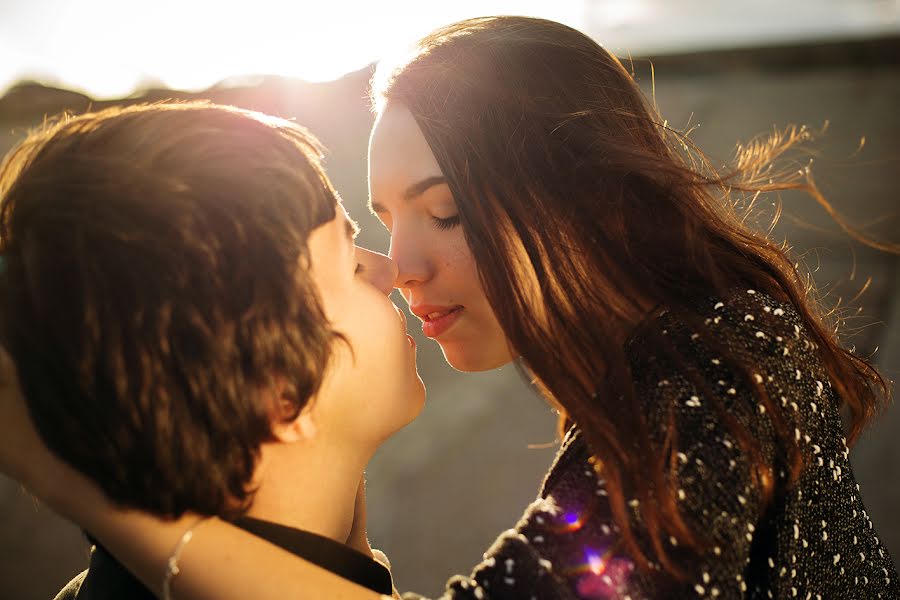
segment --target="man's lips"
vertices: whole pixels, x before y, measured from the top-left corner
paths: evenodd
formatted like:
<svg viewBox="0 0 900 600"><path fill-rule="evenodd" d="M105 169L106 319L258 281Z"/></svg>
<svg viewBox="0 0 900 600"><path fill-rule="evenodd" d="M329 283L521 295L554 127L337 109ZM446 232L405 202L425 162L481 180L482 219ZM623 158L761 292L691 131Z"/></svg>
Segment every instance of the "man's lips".
<svg viewBox="0 0 900 600"><path fill-rule="evenodd" d="M398 307L399 306L393 305L397 313L402 326L403 332L409 344L414 350L416 346L415 341L411 336L407 334L407 319L405 314L403 310Z"/></svg>
<svg viewBox="0 0 900 600"><path fill-rule="evenodd" d="M395 305L394 306L394 307L398 315L398 316L402 323L404 331L407 329L407 321L406 316L403 310L399 307Z"/></svg>

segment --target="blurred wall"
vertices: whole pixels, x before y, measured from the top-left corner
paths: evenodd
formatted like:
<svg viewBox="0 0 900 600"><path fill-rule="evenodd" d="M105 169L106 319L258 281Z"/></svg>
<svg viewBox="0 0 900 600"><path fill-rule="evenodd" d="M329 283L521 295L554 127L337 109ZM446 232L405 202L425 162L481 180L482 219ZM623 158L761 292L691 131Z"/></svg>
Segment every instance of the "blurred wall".
<svg viewBox="0 0 900 600"><path fill-rule="evenodd" d="M398 589L437 595L450 574L469 571L499 531L513 526L525 505L532 500L554 453L555 414L521 381L513 366L477 375L458 374L445 366L436 345L419 337L419 369L430 390L423 416L383 446L369 469L370 538L391 557ZM678 129L698 125L691 136L717 163L732 155L735 143L794 122L818 129L829 120L828 133L819 141L814 174L834 206L857 225L871 225L870 234L900 242L894 174L900 166L900 64L900 39L686 55L654 59L656 100L668 123ZM351 212L363 225L362 243L383 251L387 246L387 235L365 210L365 148L371 117L364 100L368 70L325 85L269 78L191 95L152 89L143 98L206 97L296 119L322 138L330 150L327 167ZM880 348L874 356L886 374L895 379L900 371L900 259L850 244L818 206L806 197L785 195L785 216L773 235L788 239L816 270L815 281L848 301L871 275L873 284L855 304L864 308L864 318L850 321L859 330L851 340L864 354ZM77 530L40 508L9 481L0 478L0 586L11 597L26 600L50 597L67 579L86 565L86 550ZM893 410L868 433L851 455L866 503L881 536L896 559L900 555L900 494L900 411ZM90 99L37 86L23 86L0 100L0 149L11 144L45 115L67 108L84 111ZM653 87L648 62L634 60L635 75L649 93Z"/></svg>

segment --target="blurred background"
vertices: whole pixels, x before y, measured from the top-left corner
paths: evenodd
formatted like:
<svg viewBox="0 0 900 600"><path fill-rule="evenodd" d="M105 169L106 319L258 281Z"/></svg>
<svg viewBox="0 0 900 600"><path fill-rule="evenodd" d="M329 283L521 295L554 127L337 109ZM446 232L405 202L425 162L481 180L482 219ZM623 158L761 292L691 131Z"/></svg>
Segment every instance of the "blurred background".
<svg viewBox="0 0 900 600"><path fill-rule="evenodd" d="M450 3L383 1L379 3L192 0L0 0L0 153L8 149L48 115L124 103L171 98L206 98L295 119L318 135L328 147L327 168L353 216L362 223L362 244L386 252L388 235L366 211L366 142L372 118L365 94L374 63L398 51L435 26L462 18L490 14L527 14L562 21L587 33L622 58L674 128L693 129L692 138L720 164L728 160L738 142L792 123L828 129L816 145L815 177L834 207L875 238L900 242L897 174L900 163L900 0L556 0L456 0ZM395 436L380 452L369 469L370 538L391 557L397 588L436 596L450 574L468 571L499 532L514 525L523 507L532 500L556 450L555 415L509 367L488 373L462 375L446 366L435 343L419 338L419 370L429 388L427 406L419 420ZM788 239L830 296L863 309L850 323L846 341L874 360L892 380L900 375L900 258L852 243L810 198L788 196L776 237ZM88 548L78 529L43 509L14 483L0 477L0 586L6 599L50 599L67 580L87 566ZM900 550L900 409L893 409L867 433L851 455L867 507L884 542L897 560Z"/></svg>

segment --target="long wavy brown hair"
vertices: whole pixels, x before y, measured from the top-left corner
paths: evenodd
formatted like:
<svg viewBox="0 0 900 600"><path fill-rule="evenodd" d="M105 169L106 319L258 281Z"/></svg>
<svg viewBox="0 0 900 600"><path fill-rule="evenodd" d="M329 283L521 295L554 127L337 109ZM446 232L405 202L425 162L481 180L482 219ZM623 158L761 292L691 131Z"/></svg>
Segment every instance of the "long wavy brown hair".
<svg viewBox="0 0 900 600"><path fill-rule="evenodd" d="M484 17L447 25L420 40L411 56L376 72L372 94L376 110L397 102L410 109L447 180L487 296L508 339L545 396L561 409L561 427L577 423L608 486L610 506L629 552L645 568L656 558L670 574L686 576L662 543L671 536L684 548L705 552L710 542L683 518L677 503L677 433L668 444L653 443L622 345L657 306L671 309L688 320L698 319L696 299L706 296L728 297L737 286L751 286L796 307L817 346L832 383L849 416L850 444L889 396L886 383L870 363L841 346L834 335L836 315L826 314L806 278L784 248L746 225L739 201L759 192L804 189L856 238L861 236L832 210L806 170L776 168L784 153L810 138L808 129L791 128L740 148L731 171L717 171L687 137L666 125L621 62L586 35L556 22L524 17ZM804 464L782 411L751 378L752 368L732 353L724 356L766 408L779 442L788 452L795 482ZM736 422L728 424L746 454L766 506L772 499L775 477L750 432ZM642 518L650 537L650 548L638 543L626 509L626 495L640 500ZM646 353L672 354L664 335L655 335ZM538 301L529 281L540 281ZM528 261L509 260L526 253Z"/></svg>

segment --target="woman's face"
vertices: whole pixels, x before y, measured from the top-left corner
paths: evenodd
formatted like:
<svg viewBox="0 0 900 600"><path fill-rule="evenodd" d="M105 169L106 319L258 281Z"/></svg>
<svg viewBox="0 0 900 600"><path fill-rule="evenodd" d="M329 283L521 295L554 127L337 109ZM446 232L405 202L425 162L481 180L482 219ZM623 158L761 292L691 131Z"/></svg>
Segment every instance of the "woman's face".
<svg viewBox="0 0 900 600"><path fill-rule="evenodd" d="M317 430L335 439L365 444L378 444L414 419L423 406L426 391L417 372L415 343L407 334L405 315L388 299L396 276L396 267L389 257L358 247L354 245L355 226L349 219L342 206L338 205L336 218L312 232L309 239L312 277L318 288L325 313L333 329L345 337L346 343L335 339L332 360L313 406Z"/></svg>
<svg viewBox="0 0 900 600"><path fill-rule="evenodd" d="M397 265L398 273L395 284L401 291L411 310L422 322L423 333L439 342L448 364L461 371L480 371L496 368L510 362L513 357L502 329L482 289L475 262L460 225L456 204L434 156L413 116L405 106L388 104L376 121L370 140L369 153L369 184L371 208L391 234L389 255Z"/></svg>

